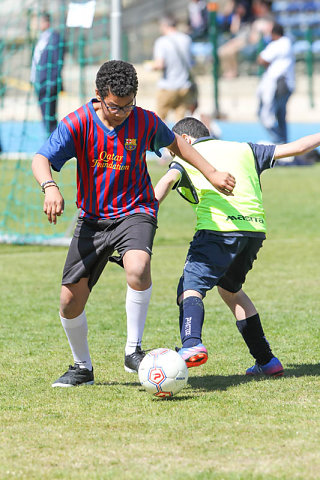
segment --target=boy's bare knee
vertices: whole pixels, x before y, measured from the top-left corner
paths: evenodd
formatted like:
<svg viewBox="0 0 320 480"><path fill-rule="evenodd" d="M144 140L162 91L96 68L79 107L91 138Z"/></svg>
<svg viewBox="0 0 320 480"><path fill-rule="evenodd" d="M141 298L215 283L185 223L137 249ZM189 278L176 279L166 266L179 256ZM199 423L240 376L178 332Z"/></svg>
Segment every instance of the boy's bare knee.
<svg viewBox="0 0 320 480"><path fill-rule="evenodd" d="M77 303L75 298L73 294L71 294L71 292L67 290L63 290L61 291L60 300L60 312L63 317L68 318L73 318L78 315L73 315L75 307Z"/></svg>
<svg viewBox="0 0 320 480"><path fill-rule="evenodd" d="M60 314L65 318L74 318L82 313L84 309L87 299L89 295L89 289L81 287L83 286L79 284L71 285L62 285L60 297Z"/></svg>
<svg viewBox="0 0 320 480"><path fill-rule="evenodd" d="M128 283L130 287L136 290L145 290L151 286L151 277L150 260L150 256L146 252L140 251L135 251L135 254L133 256L133 251L130 251L125 254L124 259L124 267L125 267L127 283Z"/></svg>

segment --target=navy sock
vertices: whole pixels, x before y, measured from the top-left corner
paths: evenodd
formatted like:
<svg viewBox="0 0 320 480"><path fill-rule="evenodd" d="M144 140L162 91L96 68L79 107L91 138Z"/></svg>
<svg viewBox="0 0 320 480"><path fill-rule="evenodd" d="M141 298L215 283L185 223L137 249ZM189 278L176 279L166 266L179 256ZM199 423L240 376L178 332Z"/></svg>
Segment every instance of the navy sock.
<svg viewBox="0 0 320 480"><path fill-rule="evenodd" d="M256 360L259 364L264 365L268 363L274 356L272 352L269 344L265 337L263 329L260 320L259 313L246 319L236 322L237 327L243 338L248 347L251 354Z"/></svg>
<svg viewBox="0 0 320 480"><path fill-rule="evenodd" d="M202 328L204 320L204 306L202 300L197 297L193 296L189 297L182 301L179 307L180 309L179 324L180 322L180 333L182 345L184 347L191 347L197 345L202 342L201 338Z"/></svg>

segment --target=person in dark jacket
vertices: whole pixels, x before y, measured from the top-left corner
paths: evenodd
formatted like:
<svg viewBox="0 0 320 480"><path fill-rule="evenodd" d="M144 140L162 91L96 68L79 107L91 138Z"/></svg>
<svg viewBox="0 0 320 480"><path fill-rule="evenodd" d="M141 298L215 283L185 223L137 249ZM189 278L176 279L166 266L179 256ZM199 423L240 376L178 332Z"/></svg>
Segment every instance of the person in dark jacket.
<svg viewBox="0 0 320 480"><path fill-rule="evenodd" d="M57 125L57 120L56 116L57 108L57 97L62 88L61 72L63 63L63 43L60 39L60 34L51 28L51 19L49 14L45 12L41 14L39 27L41 32L34 49L32 61L30 81L34 86L38 99L44 125L48 134L51 134L55 129Z"/></svg>

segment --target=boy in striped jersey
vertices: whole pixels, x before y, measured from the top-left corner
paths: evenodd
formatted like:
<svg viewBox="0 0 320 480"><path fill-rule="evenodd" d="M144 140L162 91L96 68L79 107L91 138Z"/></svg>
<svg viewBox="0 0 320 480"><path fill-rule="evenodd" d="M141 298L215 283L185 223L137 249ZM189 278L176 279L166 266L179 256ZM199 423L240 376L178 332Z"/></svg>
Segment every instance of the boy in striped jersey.
<svg viewBox="0 0 320 480"><path fill-rule="evenodd" d="M144 354L141 343L152 287L150 265L153 240L157 224L158 201L156 200L146 164L146 150L152 151L161 156L159 149L166 146L177 155L198 168L213 185L226 195L231 195L235 184L234 177L227 173L217 171L181 137L173 133L154 113L136 106L138 80L134 67L126 62L114 60L104 63L99 69L96 79L96 97L63 119L56 129L34 157L32 166L34 175L45 195L44 210L50 223L56 223L57 217L63 213L64 203L62 195L52 177L51 170L59 171L67 160L77 157L77 205L80 210L79 218L69 250L63 273L60 301L60 316L74 359L74 365L54 383L52 387L70 387L83 384L94 384L93 370L87 340L87 323L85 308L91 290L97 281L109 259L120 263L125 269L127 284L126 308L127 318L127 341L125 349L125 370L131 372L137 371ZM119 258L111 257L114 251L118 252Z"/></svg>

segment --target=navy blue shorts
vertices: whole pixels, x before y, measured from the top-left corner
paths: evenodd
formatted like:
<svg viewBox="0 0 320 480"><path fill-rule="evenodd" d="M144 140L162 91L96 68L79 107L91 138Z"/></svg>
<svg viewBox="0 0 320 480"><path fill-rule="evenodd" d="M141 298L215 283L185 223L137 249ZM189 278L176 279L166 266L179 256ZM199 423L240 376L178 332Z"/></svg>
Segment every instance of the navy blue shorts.
<svg viewBox="0 0 320 480"><path fill-rule="evenodd" d="M207 291L217 285L230 292L234 293L240 290L245 281L246 275L251 268L265 237L229 236L218 235L212 231L208 230L199 230L195 235L190 245L185 264L183 274L180 279L177 291L177 299L185 290L195 290L205 297Z"/></svg>

